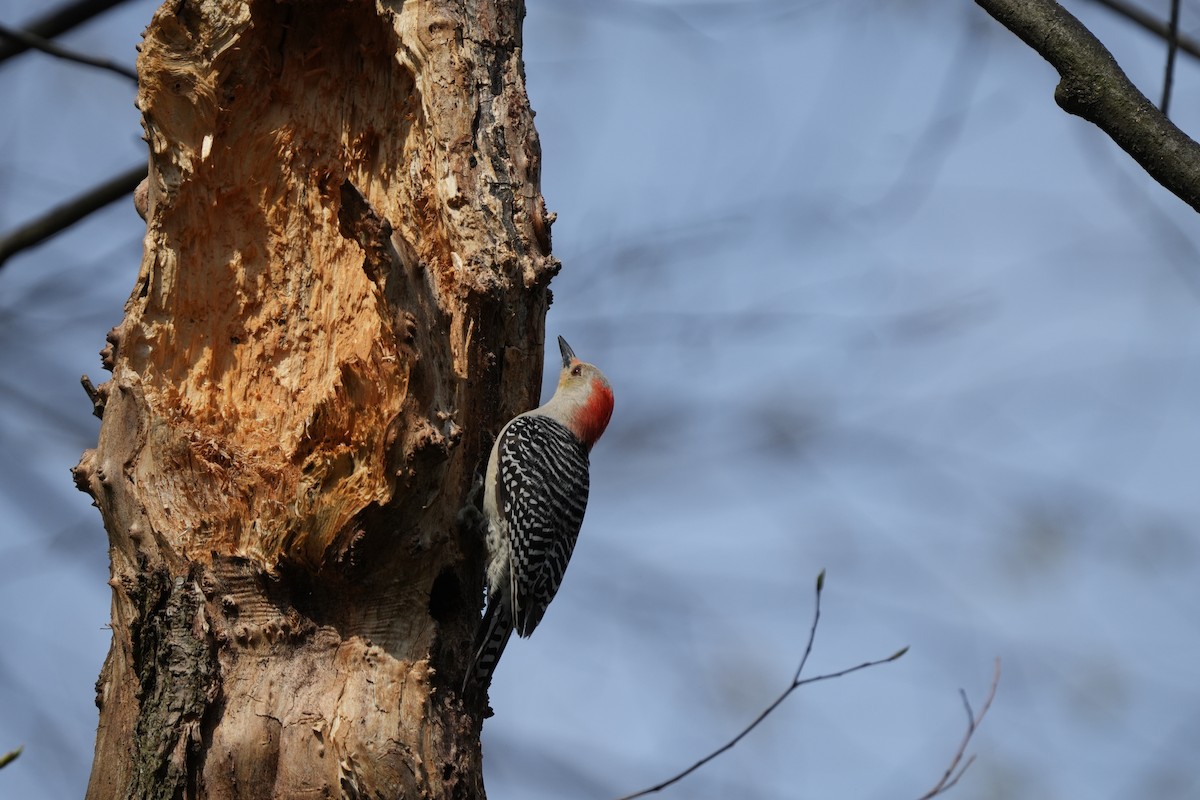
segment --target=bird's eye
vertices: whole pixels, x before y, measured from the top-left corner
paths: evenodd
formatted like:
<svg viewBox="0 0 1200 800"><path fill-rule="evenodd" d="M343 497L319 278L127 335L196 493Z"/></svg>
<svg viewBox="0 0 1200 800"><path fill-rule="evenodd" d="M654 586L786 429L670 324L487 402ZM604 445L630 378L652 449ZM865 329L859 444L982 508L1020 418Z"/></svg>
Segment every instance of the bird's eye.
<svg viewBox="0 0 1200 800"><path fill-rule="evenodd" d="M577 377L581 375L582 371L582 367L580 365L576 365L571 372L572 375Z"/></svg>

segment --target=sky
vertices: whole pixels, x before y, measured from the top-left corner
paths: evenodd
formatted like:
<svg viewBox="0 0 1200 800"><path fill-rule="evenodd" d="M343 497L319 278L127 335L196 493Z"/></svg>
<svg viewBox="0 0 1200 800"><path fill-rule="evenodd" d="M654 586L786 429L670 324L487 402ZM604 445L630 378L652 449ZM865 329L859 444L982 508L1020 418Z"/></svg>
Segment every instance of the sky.
<svg viewBox="0 0 1200 800"><path fill-rule="evenodd" d="M660 781L726 741L787 687L806 643L818 571L828 570L810 676L911 649L900 661L797 690L755 733L660 798L917 798L939 779L966 727L960 688L978 709L999 657L1004 670L994 704L969 749L977 759L951 796L962 798L1186 798L1200 795L1200 687L1200 493L1195 488L1200 437L1200 230L1194 212L1151 180L1098 130L1054 106L1054 70L974 5L936 0L796 0L725 2L528 0L524 62L543 152L543 185L562 265L546 327L607 372L618 402L610 428L593 452L590 509L563 588L535 637L509 647L494 682L483 741L490 798L614 798ZM78 798L86 785L95 730L94 683L109 643L106 539L98 515L68 473L99 430L78 376L103 377L97 354L135 281L144 227L126 200L0 268L0 732L0 752L24 745L22 757L0 772L0 797ZM0 66L0 232L145 159L130 81L28 54ZM1165 46L1088 0L1067 1L1151 99L1160 95ZM155 3L133 1L62 38L62 43L129 64ZM1176 76L1172 118L1187 132L1200 132L1198 64L1183 56ZM0 23L19 26L43 3L0 0ZM1200 30L1200 3L1183 2L1183 31ZM1142 3L1164 19L1168 2Z"/></svg>

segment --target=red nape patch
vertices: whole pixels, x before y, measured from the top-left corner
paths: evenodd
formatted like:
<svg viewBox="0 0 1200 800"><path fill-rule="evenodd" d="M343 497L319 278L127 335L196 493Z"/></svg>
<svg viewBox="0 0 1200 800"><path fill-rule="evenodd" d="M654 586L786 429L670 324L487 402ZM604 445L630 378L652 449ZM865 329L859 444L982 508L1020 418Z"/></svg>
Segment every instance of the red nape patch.
<svg viewBox="0 0 1200 800"><path fill-rule="evenodd" d="M610 420L614 405L613 392L607 383L599 379L594 379L592 383L592 389L589 401L576 415L574 421L577 432L581 439L589 448L598 440L605 430Z"/></svg>

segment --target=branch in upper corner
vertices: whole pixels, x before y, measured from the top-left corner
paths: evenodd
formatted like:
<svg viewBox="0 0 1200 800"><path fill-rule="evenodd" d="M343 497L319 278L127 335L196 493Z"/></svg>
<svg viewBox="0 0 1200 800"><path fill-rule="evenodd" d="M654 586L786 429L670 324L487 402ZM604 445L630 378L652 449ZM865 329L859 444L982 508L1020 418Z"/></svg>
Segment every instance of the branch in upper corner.
<svg viewBox="0 0 1200 800"><path fill-rule="evenodd" d="M51 210L44 215L0 237L0 268L15 254L32 247L61 232L94 212L134 191L138 185L147 175L147 167L143 165L126 171L87 191L83 194Z"/></svg>
<svg viewBox="0 0 1200 800"><path fill-rule="evenodd" d="M1054 98L1060 107L1097 125L1153 178L1195 210L1200 211L1200 146L1166 118L1128 79L1113 57L1091 32L1053 0L976 0L977 4L1047 60L1060 74Z"/></svg>
<svg viewBox="0 0 1200 800"><path fill-rule="evenodd" d="M816 581L814 612L805 648L796 671L790 685L747 726L725 744L670 778L649 788L623 797L618 800L631 800L659 792L683 779L723 753L731 749L771 714L796 689L804 685L847 675L851 673L897 660L907 652L907 646L888 657L867 662L832 673L801 679L801 674L812 651L820 616L820 603L824 585L825 571L821 570Z"/></svg>
<svg viewBox="0 0 1200 800"><path fill-rule="evenodd" d="M917 800L930 800L947 792L956 784L975 759L974 755L964 758L966 750L973 736L990 708L998 687L1001 671L1001 663L999 657L995 661L993 678L987 695L978 715L975 715L965 692L960 689L960 693L968 721L967 728L958 748L938 783Z"/></svg>

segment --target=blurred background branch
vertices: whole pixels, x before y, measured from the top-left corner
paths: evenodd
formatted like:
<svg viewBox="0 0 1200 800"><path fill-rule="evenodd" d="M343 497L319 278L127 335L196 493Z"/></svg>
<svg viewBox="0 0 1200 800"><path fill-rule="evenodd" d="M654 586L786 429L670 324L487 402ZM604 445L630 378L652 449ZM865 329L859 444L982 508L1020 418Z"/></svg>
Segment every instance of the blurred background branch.
<svg viewBox="0 0 1200 800"><path fill-rule="evenodd" d="M55 43L52 39L90 21L102 13L122 4L128 0L83 0L50 11L19 28L0 23L0 63L30 50L38 51L64 61L115 74L137 83L136 71L113 60L89 54ZM39 244L62 232L118 199L132 192L146 174L146 167L129 169L84 191L74 198L0 236L0 269L15 254ZM16 109L10 109L10 113L18 113Z"/></svg>
<svg viewBox="0 0 1200 800"><path fill-rule="evenodd" d="M1176 59L1179 48L1180 0L1171 0L1170 16L1168 24L1167 51L1162 94L1160 108L1164 116L1169 118L1169 107L1174 76Z"/></svg>
<svg viewBox="0 0 1200 800"><path fill-rule="evenodd" d="M1172 31L1172 26L1135 4L1121 0L1091 0L1089 1L1106 8L1143 29L1169 42L1174 40L1179 50L1195 58L1200 58L1200 44L1193 38Z"/></svg>
<svg viewBox="0 0 1200 800"><path fill-rule="evenodd" d="M37 245L58 234L102 208L132 193L147 174L147 166L140 165L117 175L29 222L22 225L0 237L0 269L4 266L12 256Z"/></svg>
<svg viewBox="0 0 1200 800"><path fill-rule="evenodd" d="M91 20L98 15L108 10L121 5L129 0L82 0L75 3L67 4L47 12L23 26L23 31L40 40L52 39L77 27ZM26 39L10 39L6 41L0 41L0 63L33 47Z"/></svg>
<svg viewBox="0 0 1200 800"><path fill-rule="evenodd" d="M0 38L19 43L27 47L66 61L110 72L137 82L137 75L135 70L110 60L81 53L62 47L47 39L32 33L0 24Z"/></svg>

